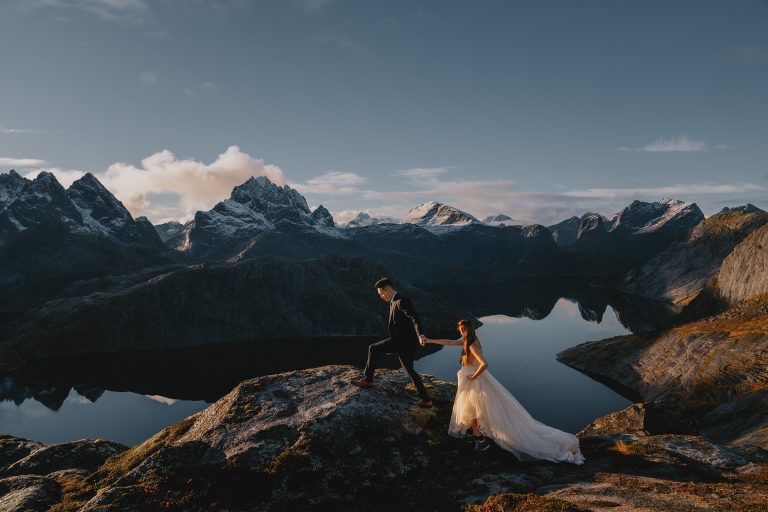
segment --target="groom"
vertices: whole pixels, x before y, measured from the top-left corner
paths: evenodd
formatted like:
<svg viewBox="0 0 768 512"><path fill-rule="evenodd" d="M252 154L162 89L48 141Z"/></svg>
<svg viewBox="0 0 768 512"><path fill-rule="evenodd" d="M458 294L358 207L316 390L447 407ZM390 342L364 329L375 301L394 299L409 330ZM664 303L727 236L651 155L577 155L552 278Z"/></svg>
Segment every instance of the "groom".
<svg viewBox="0 0 768 512"><path fill-rule="evenodd" d="M410 300L397 292L389 278L384 277L376 282L375 286L381 299L390 303L388 326L390 337L381 341L369 345L367 362L365 370L365 377L351 384L364 388L373 387L373 379L379 354L386 353L393 353L397 355L401 363L411 378L421 399L416 405L425 408L432 407L432 402L419 375L413 367L415 350L419 344L419 319Z"/></svg>

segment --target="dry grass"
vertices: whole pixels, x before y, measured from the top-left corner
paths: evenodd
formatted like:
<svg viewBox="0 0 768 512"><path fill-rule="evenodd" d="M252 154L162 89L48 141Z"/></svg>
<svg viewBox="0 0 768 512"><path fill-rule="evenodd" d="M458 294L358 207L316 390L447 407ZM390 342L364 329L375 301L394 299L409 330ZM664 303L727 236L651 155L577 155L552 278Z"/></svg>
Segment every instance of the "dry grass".
<svg viewBox="0 0 768 512"><path fill-rule="evenodd" d="M586 512L587 510L567 501L549 497L541 496L531 493L501 493L491 496L483 505L471 505L465 508L465 512Z"/></svg>
<svg viewBox="0 0 768 512"><path fill-rule="evenodd" d="M622 440L616 440L614 447L610 448L613 451L615 451L623 455L631 455L631 448L629 444Z"/></svg>

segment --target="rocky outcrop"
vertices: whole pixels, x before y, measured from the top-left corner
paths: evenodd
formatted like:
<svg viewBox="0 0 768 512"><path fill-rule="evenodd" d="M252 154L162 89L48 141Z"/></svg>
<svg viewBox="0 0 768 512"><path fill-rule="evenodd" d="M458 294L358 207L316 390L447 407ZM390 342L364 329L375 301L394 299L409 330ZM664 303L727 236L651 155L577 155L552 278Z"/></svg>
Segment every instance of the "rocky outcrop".
<svg viewBox="0 0 768 512"><path fill-rule="evenodd" d="M29 445L30 441L17 439L5 436L0 438L0 444L12 445L16 443L23 446L15 450L15 460L3 468L3 474L11 476L18 475L46 475L60 470L76 468L92 472L102 465L107 459L124 451L126 447L118 443L99 439L91 440L83 440L58 444L37 446L22 457L18 458L18 453ZM11 460L10 456L7 460Z"/></svg>
<svg viewBox="0 0 768 512"><path fill-rule="evenodd" d="M762 293L768 293L768 224L764 224L761 228L756 230L735 247L731 253L724 259L718 276L716 286L718 295L731 303ZM768 216L768 214L754 214L762 216Z"/></svg>
<svg viewBox="0 0 768 512"><path fill-rule="evenodd" d="M109 441L95 439L48 445L24 439L0 435L0 510L11 512L47 511L59 505L68 488L82 481L97 468L102 466L106 460L125 451L128 447Z"/></svg>
<svg viewBox="0 0 768 512"><path fill-rule="evenodd" d="M332 256L313 260L249 259L237 263L205 264L176 269L126 288L51 301L41 308L28 313L15 322L0 347L0 353L16 353L18 358L49 357L75 354L146 350L207 344L344 336L377 336L386 332L386 306L375 293L373 285L378 278L389 273L386 268L363 259ZM471 314L434 295L412 287L399 280L401 290L413 299L426 330L433 332L453 332L456 321Z"/></svg>
<svg viewBox="0 0 768 512"><path fill-rule="evenodd" d="M193 221L191 220L183 224L175 221L171 221L156 225L154 227L164 244L170 248L183 252L188 243L188 235L193 225Z"/></svg>
<svg viewBox="0 0 768 512"><path fill-rule="evenodd" d="M316 225L331 228L336 227L332 216L328 210L322 205L319 205L312 213L312 217Z"/></svg>
<svg viewBox="0 0 768 512"><path fill-rule="evenodd" d="M589 214L581 217L579 228L577 234L577 240L581 240L585 243L591 243L593 244L604 243L608 236L603 217L597 214Z"/></svg>
<svg viewBox="0 0 768 512"><path fill-rule="evenodd" d="M53 511L140 510L225 510L234 511L345 510L468 510L640 510L689 511L692 499L701 510L760 510L768 495L768 467L760 455L712 443L701 437L689 435L654 435L635 428L633 434L596 431L579 433L587 462L581 466L532 461L523 463L495 446L479 455L467 442L446 435L455 385L424 376L436 407L425 411L414 406L417 397L406 376L393 370L379 371L374 389L362 390L348 383L359 375L359 369L345 366L327 366L246 380L209 407L165 429L144 442L109 458L93 472L86 468L10 477L0 470L0 500L18 499L20 494L35 496ZM5 466L12 466L27 450L28 440L14 441L23 447L4 456ZM0 447L14 443L13 437L3 439Z"/></svg>
<svg viewBox="0 0 768 512"><path fill-rule="evenodd" d="M733 272L738 265L744 266L743 259L750 259L749 265L755 264L755 258L759 259L758 241L747 245L753 249L743 248L736 252L737 256L730 257L729 253L751 233L768 223L768 214L757 212L746 212L736 209L731 209L714 215L699 223L685 240L674 244L657 255L640 267L633 269L625 275L621 287L622 291L660 300L666 300L674 303L685 304L689 302L704 289L708 282L719 270L727 255L729 259L729 271L719 277L728 286L728 272ZM755 292L768 291L768 279L762 289L759 285L761 268L749 270L756 273L749 281L739 280ZM768 275L768 257L764 257L765 265L763 273ZM743 298L747 296L743 293L737 293L733 297ZM743 261L739 264L734 263L739 258ZM733 292L728 290L729 297ZM767 256L768 251L763 251Z"/></svg>
<svg viewBox="0 0 768 512"><path fill-rule="evenodd" d="M598 418L583 429L578 435L585 437L600 435L620 436L627 435L639 436L673 434L691 434L697 431L698 425L698 419L682 406L662 401L644 403L636 403L622 410L614 412Z"/></svg>
<svg viewBox="0 0 768 512"><path fill-rule="evenodd" d="M768 450L768 436L764 435L768 408L764 402L768 384L768 294L741 301L720 314L674 327L658 334L621 336L583 344L559 353L558 359L568 365L623 390L630 389L646 402L663 400L686 407L702 417L700 428L719 441L753 443ZM745 415L737 426L733 425L737 415L726 411L746 411L750 403L753 415Z"/></svg>
<svg viewBox="0 0 768 512"><path fill-rule="evenodd" d="M720 212L738 211L746 213L765 213L765 211L759 208L751 203L746 203L748 204L735 207L724 207Z"/></svg>
<svg viewBox="0 0 768 512"><path fill-rule="evenodd" d="M47 477L26 475L13 477L0 478L0 510L11 512L45 511L58 502L61 496L60 487L55 480Z"/></svg>
<svg viewBox="0 0 768 512"><path fill-rule="evenodd" d="M582 220L578 217L574 216L553 225L547 227L552 232L553 236L559 245L568 245L574 243L577 239Z"/></svg>

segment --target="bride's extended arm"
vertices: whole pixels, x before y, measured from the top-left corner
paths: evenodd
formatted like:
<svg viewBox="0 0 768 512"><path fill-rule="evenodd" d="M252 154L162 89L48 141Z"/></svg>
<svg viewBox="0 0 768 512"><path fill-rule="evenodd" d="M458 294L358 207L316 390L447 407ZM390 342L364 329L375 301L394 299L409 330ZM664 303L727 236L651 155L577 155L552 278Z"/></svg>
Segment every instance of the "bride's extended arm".
<svg viewBox="0 0 768 512"><path fill-rule="evenodd" d="M477 346L477 343L472 343L469 348L472 353L476 359L481 363L478 368L469 378L472 380L476 379L480 374L488 368L488 364L482 353L482 349Z"/></svg>
<svg viewBox="0 0 768 512"><path fill-rule="evenodd" d="M454 340L446 339L431 339L427 338L425 341L428 343L443 345L448 346L459 346L463 345L463 339Z"/></svg>

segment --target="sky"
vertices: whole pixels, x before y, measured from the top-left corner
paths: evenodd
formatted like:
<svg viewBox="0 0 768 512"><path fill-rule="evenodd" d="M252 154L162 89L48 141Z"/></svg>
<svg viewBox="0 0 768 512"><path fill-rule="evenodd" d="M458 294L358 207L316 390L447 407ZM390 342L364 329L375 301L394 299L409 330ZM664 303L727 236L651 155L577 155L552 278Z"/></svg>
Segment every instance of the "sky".
<svg viewBox="0 0 768 512"><path fill-rule="evenodd" d="M301 191L312 208L323 203L341 223L362 210L376 216L402 217L411 207L432 200L451 204L478 217L505 213L521 223L549 224L590 211L611 215L635 199L656 201L666 196L697 203L708 217L722 208L751 202L768 211L768 0L711 1L606 1L226 0L3 0L0 4L0 173L15 169L28 178L48 169L66 186L85 172L91 172L137 216L145 215L153 222L190 219L196 210L208 210L250 176L263 175Z"/></svg>

